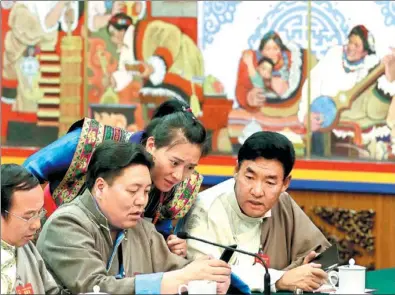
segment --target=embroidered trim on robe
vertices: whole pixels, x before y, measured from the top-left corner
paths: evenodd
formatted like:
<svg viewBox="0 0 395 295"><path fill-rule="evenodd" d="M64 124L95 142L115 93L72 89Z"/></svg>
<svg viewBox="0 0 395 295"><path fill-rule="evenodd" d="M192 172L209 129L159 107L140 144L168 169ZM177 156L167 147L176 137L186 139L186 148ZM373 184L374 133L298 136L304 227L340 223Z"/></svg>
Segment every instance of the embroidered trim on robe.
<svg viewBox="0 0 395 295"><path fill-rule="evenodd" d="M58 206L64 203L67 203L73 200L78 194L85 183L87 168L94 151L100 143L101 143L105 140L112 140L120 142L128 142L133 133L128 132L122 129L103 125L93 119L85 118L83 124L80 138L70 166L67 171L65 176L53 193L52 196Z"/></svg>

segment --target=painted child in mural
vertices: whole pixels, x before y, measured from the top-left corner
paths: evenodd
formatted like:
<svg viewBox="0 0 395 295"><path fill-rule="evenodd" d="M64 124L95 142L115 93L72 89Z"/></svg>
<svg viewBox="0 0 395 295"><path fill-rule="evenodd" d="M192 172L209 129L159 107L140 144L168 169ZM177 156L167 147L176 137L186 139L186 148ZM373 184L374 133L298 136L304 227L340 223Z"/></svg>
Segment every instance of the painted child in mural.
<svg viewBox="0 0 395 295"><path fill-rule="evenodd" d="M232 110L229 116L228 130L231 138L243 138L247 136L242 136L244 130L254 119L256 123L255 126L258 131L263 129L267 130L280 131L288 128L296 133L304 133L304 128L297 118L298 104L301 94L301 89L307 74L307 53L297 45L293 43L284 44L279 35L272 31L270 31L262 37L258 50L246 50L240 59L237 77L236 94L236 98L240 108ZM251 54L253 58L253 62L255 69L262 56L271 59L274 64L272 75L271 84L272 92L264 94L264 90L259 87L255 87L251 80L249 75L248 66L243 57L247 54ZM243 144L240 141L238 145Z"/></svg>
<svg viewBox="0 0 395 295"><path fill-rule="evenodd" d="M188 102L193 93L191 83L192 76L203 76L204 70L203 56L197 46L191 38L183 33L177 26L162 21L156 20L152 21L142 20L135 24L129 16L123 13L119 13L111 17L107 27L111 40L117 47L120 54L118 70L112 74L111 78L106 81L108 85L113 87L115 91L119 92L126 88L133 80L135 76L143 77L144 81L143 87L140 91L141 95L166 96L182 99ZM138 64L137 68L132 69L129 67Z"/></svg>
<svg viewBox="0 0 395 295"><path fill-rule="evenodd" d="M263 56L258 62L258 64L256 67L254 66L253 55L251 51L246 51L243 55L243 60L247 66L250 80L255 88L259 88L263 89L263 95L266 96L270 95L274 97L279 95L272 89L271 83L272 85L272 77L274 64L272 60Z"/></svg>
<svg viewBox="0 0 395 295"><path fill-rule="evenodd" d="M171 235L172 228L188 211L194 202L201 185L203 177L194 170L201 157L208 153L206 129L192 114L188 105L181 101L172 99L159 106L150 122L144 131L133 133L117 128L102 125L92 119L84 119L74 124L70 129L69 133L31 156L25 161L24 166L42 182L49 182L50 191L46 187L46 197L44 206L50 214L58 206L74 199L83 188L87 168L92 154L97 146L104 140L111 140L142 143L153 156L155 165L152 169L151 174L154 186L150 193L149 201L145 211L145 218L152 220L156 227L167 239L170 250L175 253L182 256L186 256L186 244L184 240L177 239L175 235Z"/></svg>
<svg viewBox="0 0 395 295"><path fill-rule="evenodd" d="M349 144L343 143L337 146L346 146L350 149L358 152L359 157L371 158L379 160L391 158L395 155L395 147L391 148L391 128L395 119L394 115L390 116L389 108L394 106L395 82L391 82L395 77L391 77L389 69L391 54L386 56L380 66L380 59L376 53L373 36L365 26L359 24L350 31L347 44L335 46L329 49L327 53L312 70L310 74L311 80L311 127L313 132L318 131L315 135L320 135L320 128L329 128L338 142L350 137L354 143ZM307 109L307 92L308 86L306 82L303 88L303 93L298 114L300 122L306 123ZM324 145L323 140L319 140L313 141L313 145ZM332 145L336 147L336 142Z"/></svg>
<svg viewBox="0 0 395 295"><path fill-rule="evenodd" d="M26 74L23 71L24 67L20 64L23 62L24 55L29 46L35 46L49 50L54 49L58 39L58 31L61 27L65 32L69 29L67 23L71 23L70 31L74 31L78 24L79 5L77 1L15 1L15 5L11 9L8 21L10 29L6 34L4 42L3 71L3 78L10 80L18 80ZM32 103L30 89L24 86L23 81L18 86L15 98L15 91L11 90L3 92L2 97L3 101L14 103L14 111L25 112L37 112L37 100L41 97L37 97Z"/></svg>

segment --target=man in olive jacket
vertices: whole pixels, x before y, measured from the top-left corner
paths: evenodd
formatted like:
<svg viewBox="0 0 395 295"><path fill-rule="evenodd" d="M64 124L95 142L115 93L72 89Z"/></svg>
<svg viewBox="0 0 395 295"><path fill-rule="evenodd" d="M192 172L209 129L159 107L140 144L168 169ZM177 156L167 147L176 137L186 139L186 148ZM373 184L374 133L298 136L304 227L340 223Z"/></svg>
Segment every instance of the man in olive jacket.
<svg viewBox="0 0 395 295"><path fill-rule="evenodd" d="M217 280L217 293L226 293L230 282L230 267L222 261L208 258L191 262L170 252L162 236L156 231L154 226L141 218L148 200L148 196L151 186L150 169L152 165L151 158L139 145L109 141L105 141L97 149L93 155L88 168L86 190L72 202L57 209L46 222L37 242L37 247L48 267L57 281L72 293L92 292L94 286L99 286L101 292L113 294L162 294L177 293L178 286L193 280Z"/></svg>

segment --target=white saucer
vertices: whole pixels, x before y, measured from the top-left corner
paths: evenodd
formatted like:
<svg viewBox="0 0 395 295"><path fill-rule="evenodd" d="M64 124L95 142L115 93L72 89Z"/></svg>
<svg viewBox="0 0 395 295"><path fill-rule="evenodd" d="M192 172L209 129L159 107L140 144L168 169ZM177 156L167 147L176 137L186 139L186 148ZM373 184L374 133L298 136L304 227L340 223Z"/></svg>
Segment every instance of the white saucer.
<svg viewBox="0 0 395 295"><path fill-rule="evenodd" d="M377 290L375 289L365 289L365 292L363 293L358 294L359 295L372 294L370 293ZM336 291L328 294L340 294L344 295L344 293L340 293L339 290ZM356 294L358 293L349 293L352 294Z"/></svg>

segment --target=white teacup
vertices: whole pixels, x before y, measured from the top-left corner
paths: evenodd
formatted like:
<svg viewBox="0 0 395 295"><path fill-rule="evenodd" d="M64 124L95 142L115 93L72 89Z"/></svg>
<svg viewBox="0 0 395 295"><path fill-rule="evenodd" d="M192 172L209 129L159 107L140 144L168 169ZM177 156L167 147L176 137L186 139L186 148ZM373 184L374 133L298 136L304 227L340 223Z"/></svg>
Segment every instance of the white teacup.
<svg viewBox="0 0 395 295"><path fill-rule="evenodd" d="M340 272L332 271L328 273L328 280L334 288L338 281L339 285L337 292L339 294L364 294L365 290L366 268L362 266L356 265L347 265L338 267L339 271Z"/></svg>
<svg viewBox="0 0 395 295"><path fill-rule="evenodd" d="M184 288L188 291L188 294L216 294L217 292L217 284L215 281L203 280L194 280L196 281L191 281L186 285L180 285L178 289L178 294L181 294Z"/></svg>

